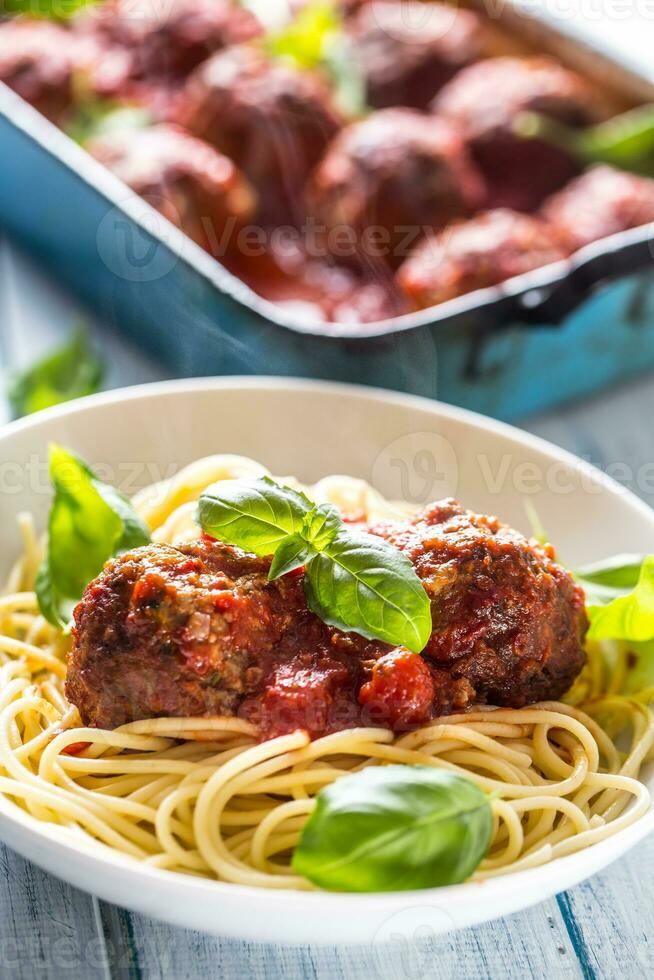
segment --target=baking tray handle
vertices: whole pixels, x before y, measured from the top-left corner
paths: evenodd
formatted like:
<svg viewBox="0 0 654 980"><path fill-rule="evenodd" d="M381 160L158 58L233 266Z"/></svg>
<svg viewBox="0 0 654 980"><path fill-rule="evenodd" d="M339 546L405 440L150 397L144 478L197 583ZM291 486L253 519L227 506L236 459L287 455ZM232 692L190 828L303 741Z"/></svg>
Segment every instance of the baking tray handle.
<svg viewBox="0 0 654 980"><path fill-rule="evenodd" d="M650 236L643 241L642 228L637 230L640 240L625 241L625 234L617 235L615 247L607 248L607 242L602 242L602 250L591 245L580 254L580 259L567 274L548 286L531 290L516 297L516 320L530 326L559 326L600 286L624 276L648 270L654 272L654 227L653 223Z"/></svg>

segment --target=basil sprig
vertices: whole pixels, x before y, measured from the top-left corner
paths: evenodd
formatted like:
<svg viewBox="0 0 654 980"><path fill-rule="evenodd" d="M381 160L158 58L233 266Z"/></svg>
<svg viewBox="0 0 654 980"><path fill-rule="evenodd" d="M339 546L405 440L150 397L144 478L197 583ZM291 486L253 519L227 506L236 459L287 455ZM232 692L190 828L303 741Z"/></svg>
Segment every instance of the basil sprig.
<svg viewBox="0 0 654 980"><path fill-rule="evenodd" d="M86 587L100 572L108 559L120 553L148 543L150 539L149 531L126 498L112 487L100 481L90 468L76 455L57 444L50 444L50 478L56 492L49 516L47 553L37 575L36 592L40 610L49 622L60 628L67 628L74 608Z"/></svg>
<svg viewBox="0 0 654 980"><path fill-rule="evenodd" d="M264 477L254 481L226 481L200 497L197 521L207 534L260 556L274 556L268 577L272 580L301 566L305 567L304 586L309 608L327 624L419 652L425 647L432 630L431 611L429 599L408 558L400 551L380 538L347 527L334 507L328 504L314 505L304 494Z"/></svg>
<svg viewBox="0 0 654 980"><path fill-rule="evenodd" d="M392 765L366 768L357 773L343 777L319 792L316 805L305 827L292 859L293 869L320 887L330 890L353 892L374 892L419 889L460 883L470 876L488 851L492 830L492 816L489 798L469 779L427 766Z"/></svg>

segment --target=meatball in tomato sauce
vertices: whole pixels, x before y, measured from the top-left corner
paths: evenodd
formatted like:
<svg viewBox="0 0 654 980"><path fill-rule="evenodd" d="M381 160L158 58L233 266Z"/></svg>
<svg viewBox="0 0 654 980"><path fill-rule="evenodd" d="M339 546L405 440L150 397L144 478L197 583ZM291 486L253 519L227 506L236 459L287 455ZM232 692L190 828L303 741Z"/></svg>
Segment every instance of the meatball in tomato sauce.
<svg viewBox="0 0 654 980"><path fill-rule="evenodd" d="M584 663L583 642L586 627L583 594L547 548L531 543L496 519L470 513L451 500L432 505L414 519L369 528L408 555L431 601L434 625L431 637L422 655L328 627L306 607L302 569L268 582L269 559L257 558L208 538L178 547L152 544L113 559L86 591L74 614L73 646L68 665L66 693L86 724L110 728L133 720L165 716L238 716L254 722L263 738L303 728L315 736L358 725L381 725L400 732L478 702L517 707L544 699L558 698L568 689Z"/></svg>
<svg viewBox="0 0 654 980"><path fill-rule="evenodd" d="M654 222L654 180L617 170L609 166L595 166L544 203L543 215L571 252L590 243L614 234Z"/></svg>
<svg viewBox="0 0 654 980"><path fill-rule="evenodd" d="M557 235L544 221L532 216L504 209L499 209L478 215L468 221L452 224L439 235L427 237L398 271L397 282L400 289L417 308L427 308L473 291L497 285L513 277L564 259L567 255Z"/></svg>
<svg viewBox="0 0 654 980"><path fill-rule="evenodd" d="M159 2L152 0L110 0L99 7L81 16L80 23L81 28L102 38L108 46L114 45L127 53L130 67L129 75L134 79L174 77L182 77L215 52L231 45L246 42L258 36L262 29L255 15L235 0L166 0Z"/></svg>
<svg viewBox="0 0 654 980"><path fill-rule="evenodd" d="M459 70L475 61L481 52L480 22L475 14L438 3L390 2L384 1L363 5L351 24L352 54L365 80L368 103L374 107L405 106L425 109L436 94Z"/></svg>
<svg viewBox="0 0 654 980"><path fill-rule="evenodd" d="M64 28L49 22L7 21L0 24L0 81L7 85L44 115L54 122L61 122L73 101L73 76L79 62L77 46L73 35Z"/></svg>
<svg viewBox="0 0 654 980"><path fill-rule="evenodd" d="M265 220L298 220L301 216L301 199L306 180L340 126L341 120L327 86L317 74L295 68L281 61L272 61L257 47L240 46L216 55L199 67L190 77L183 94L179 117L182 124L197 136L209 142L236 162L258 191L260 198L260 215Z"/></svg>
<svg viewBox="0 0 654 980"><path fill-rule="evenodd" d="M520 58L502 57L481 61L463 70L444 88L432 104L433 110L459 126L477 163L483 171L488 187L487 206L530 211L538 207L546 196L564 185L578 170L576 162L564 151L542 140L522 138L516 134L515 123L520 114L528 111L542 114L573 127L583 127L605 118L606 112L590 87L581 77L548 57Z"/></svg>
<svg viewBox="0 0 654 980"><path fill-rule="evenodd" d="M256 205L256 194L234 163L211 146L173 126L163 124L138 130L118 131L92 141L86 148L136 192L204 248L218 255L235 246L234 233L253 215Z"/></svg>
<svg viewBox="0 0 654 980"><path fill-rule="evenodd" d="M458 132L447 122L407 109L385 109L347 127L341 132L314 173L308 192L309 211L325 238L325 249L340 258L371 266L387 263L397 265L424 230L442 228L451 219L465 215L474 210L482 196L482 180L468 156Z"/></svg>

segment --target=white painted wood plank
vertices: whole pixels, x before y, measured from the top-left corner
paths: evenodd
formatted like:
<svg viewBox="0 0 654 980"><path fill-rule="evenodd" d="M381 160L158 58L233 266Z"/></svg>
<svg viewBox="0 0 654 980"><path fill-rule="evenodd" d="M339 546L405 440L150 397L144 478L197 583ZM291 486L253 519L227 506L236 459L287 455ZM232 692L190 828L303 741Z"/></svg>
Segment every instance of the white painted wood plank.
<svg viewBox="0 0 654 980"><path fill-rule="evenodd" d="M581 962L586 966L588 976L611 980L649 980L654 974L654 835L650 837L629 854L604 872L590 879L567 894L567 904L578 930L579 942L578 951Z"/></svg>
<svg viewBox="0 0 654 980"><path fill-rule="evenodd" d="M605 980L632 980L654 976L654 835L605 871L559 898L560 910L569 924L577 954L585 976ZM585 457L654 506L654 433L650 422L654 405L654 377L647 376L579 404L527 421L524 427Z"/></svg>
<svg viewBox="0 0 654 980"><path fill-rule="evenodd" d="M33 980L37 977L47 978L78 977L87 980L108 980L110 975L104 937L98 929L93 903L90 897L40 870L0 844L0 976L5 980Z"/></svg>
<svg viewBox="0 0 654 980"><path fill-rule="evenodd" d="M528 980L545 977L556 980L583 976L556 902L552 900L524 913L480 927L425 941L416 940L392 946L336 947L292 947L221 940L169 927L137 915L131 916L132 941L140 975L148 980L165 980L173 975L177 980L195 980L200 977L227 980L268 980L279 977L288 980L459 980L490 978L501 980Z"/></svg>

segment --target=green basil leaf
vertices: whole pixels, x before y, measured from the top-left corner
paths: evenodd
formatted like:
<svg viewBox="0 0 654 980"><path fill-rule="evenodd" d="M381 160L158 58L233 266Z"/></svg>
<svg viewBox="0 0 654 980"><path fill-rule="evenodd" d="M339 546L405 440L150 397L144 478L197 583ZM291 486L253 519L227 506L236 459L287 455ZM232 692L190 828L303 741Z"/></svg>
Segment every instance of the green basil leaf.
<svg viewBox="0 0 654 980"><path fill-rule="evenodd" d="M577 159L580 165L585 167L602 163L645 176L654 176L654 105L649 104L629 110L602 123L582 129L567 125L544 114L533 112L519 113L514 121L513 128L517 135L525 139L538 139L557 147Z"/></svg>
<svg viewBox="0 0 654 980"><path fill-rule="evenodd" d="M580 133L578 138L579 152L585 164L605 163L648 176L654 176L654 105L650 104L638 107L613 117L605 122L587 128Z"/></svg>
<svg viewBox="0 0 654 980"><path fill-rule="evenodd" d="M420 889L459 883L470 877L488 851L492 832L492 815L489 799L471 780L432 767L392 765L366 768L357 773L341 778L319 792L315 808L306 824L292 859L293 869L320 887L333 891L374 892Z"/></svg>
<svg viewBox="0 0 654 980"><path fill-rule="evenodd" d="M299 534L294 534L287 537L277 548L268 575L269 581L273 581L281 576L305 565L316 553L316 549Z"/></svg>
<svg viewBox="0 0 654 980"><path fill-rule="evenodd" d="M591 624L588 636L592 640L618 640L642 642L654 639L654 555L650 555L643 560L637 583L634 589L626 594L621 594L604 604L591 604L588 610ZM620 573L615 573L614 581L630 581L629 577L633 575L633 568L628 563L623 565ZM595 590L610 589L615 587L595 583ZM594 591L595 597L601 596L601 592Z"/></svg>
<svg viewBox="0 0 654 980"><path fill-rule="evenodd" d="M429 598L409 559L400 551L380 538L361 532L341 531L327 548L309 563L305 577L305 590L309 608L327 624L346 630L352 630L370 639L379 639L394 645L402 645L415 652L423 650L431 634L432 624Z"/></svg>
<svg viewBox="0 0 654 980"><path fill-rule="evenodd" d="M108 559L122 552L149 543L149 531L126 499L113 488L101 482L81 459L59 445L51 444L50 449L50 475L56 493L49 515L47 554L37 576L36 591L41 613L54 625L65 628L75 604L79 601L85 588L100 572Z"/></svg>
<svg viewBox="0 0 654 980"><path fill-rule="evenodd" d="M267 476L253 481L226 481L200 497L198 508L198 523L207 534L259 556L273 555L286 536L300 532L305 517L313 508L312 503L300 492L277 484Z"/></svg>
<svg viewBox="0 0 654 980"><path fill-rule="evenodd" d="M628 667L620 694L638 694L649 688L654 688L654 640L642 642L633 642L629 644L629 652Z"/></svg>
<svg viewBox="0 0 654 980"><path fill-rule="evenodd" d="M100 386L104 372L103 363L90 348L86 331L80 328L73 333L70 340L64 345L10 380L8 388L8 398L15 417L21 417L46 408L96 392Z"/></svg>
<svg viewBox="0 0 654 980"><path fill-rule="evenodd" d="M205 533L260 556L275 555L269 574L272 579L302 565L306 566L304 584L309 608L328 624L419 652L425 647L431 633L431 609L429 599L408 558L398 549L379 538L349 530L331 505L314 506L306 496L265 477L255 481L227 481L201 496L198 509L198 520Z"/></svg>
<svg viewBox="0 0 654 980"><path fill-rule="evenodd" d="M343 526L343 521L336 507L330 504L323 504L313 508L305 517L302 529L302 536L318 550L323 550L336 536Z"/></svg>
<svg viewBox="0 0 654 980"><path fill-rule="evenodd" d="M588 583L610 589L618 594L623 591L628 591L636 587L646 555L628 554L621 554L611 558L583 566L575 571L575 577L583 584Z"/></svg>

